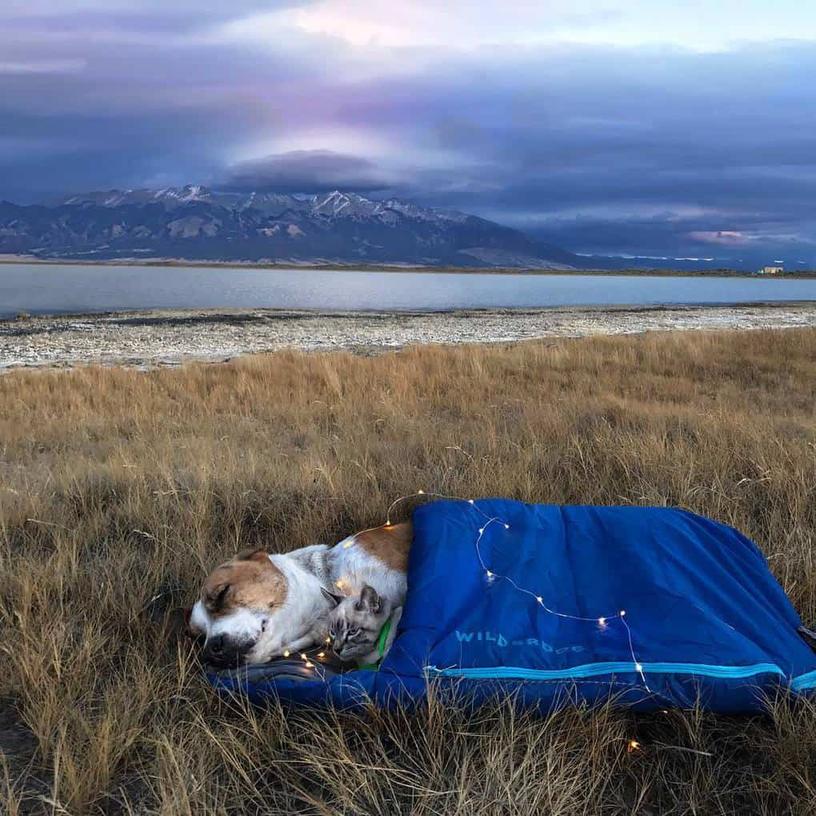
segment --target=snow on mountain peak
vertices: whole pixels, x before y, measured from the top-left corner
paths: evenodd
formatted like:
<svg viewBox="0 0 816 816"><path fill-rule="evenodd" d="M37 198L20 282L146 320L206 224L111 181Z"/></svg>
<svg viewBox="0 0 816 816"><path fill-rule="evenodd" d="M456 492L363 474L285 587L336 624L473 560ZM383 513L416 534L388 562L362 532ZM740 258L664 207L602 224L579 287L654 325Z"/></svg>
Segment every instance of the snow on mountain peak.
<svg viewBox="0 0 816 816"><path fill-rule="evenodd" d="M185 185L182 187L169 187L158 191L154 194L154 198L158 200L167 199L185 202L207 198L210 196L210 191L205 187L201 185Z"/></svg>
<svg viewBox="0 0 816 816"><path fill-rule="evenodd" d="M156 190L142 189L110 190L72 196L61 202L67 205L94 205L108 207L131 205L161 204L170 209L199 202L213 205L236 211L259 210L271 215L279 215L289 211L322 219L374 219L391 226L402 219L410 221L429 223L463 223L469 217L461 213L436 210L398 199L375 201L357 193L338 190L307 196L284 193L251 191L215 192L201 184L189 184L182 186L170 186Z"/></svg>

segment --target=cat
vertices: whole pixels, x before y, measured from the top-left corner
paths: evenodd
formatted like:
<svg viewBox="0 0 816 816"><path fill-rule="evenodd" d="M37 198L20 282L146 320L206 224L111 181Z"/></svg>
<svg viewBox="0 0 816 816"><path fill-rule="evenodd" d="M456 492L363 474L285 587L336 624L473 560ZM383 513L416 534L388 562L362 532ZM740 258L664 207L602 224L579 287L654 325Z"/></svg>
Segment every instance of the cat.
<svg viewBox="0 0 816 816"><path fill-rule="evenodd" d="M335 604L328 621L328 639L336 656L342 661L360 666L367 665L377 665L391 647L402 612L402 607L393 605L387 598L380 596L374 588L364 584L359 595L353 596L336 595L323 588L323 594ZM383 628L390 619L390 625L381 655L379 640Z"/></svg>

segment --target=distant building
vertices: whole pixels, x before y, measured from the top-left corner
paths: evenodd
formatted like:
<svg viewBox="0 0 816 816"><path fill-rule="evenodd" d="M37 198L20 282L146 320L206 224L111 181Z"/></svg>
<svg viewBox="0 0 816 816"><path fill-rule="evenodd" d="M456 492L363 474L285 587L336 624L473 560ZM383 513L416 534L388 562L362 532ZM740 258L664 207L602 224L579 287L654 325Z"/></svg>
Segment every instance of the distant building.
<svg viewBox="0 0 816 816"><path fill-rule="evenodd" d="M784 271L784 267L780 265L767 265L758 271L759 274L768 275L773 275L782 274Z"/></svg>

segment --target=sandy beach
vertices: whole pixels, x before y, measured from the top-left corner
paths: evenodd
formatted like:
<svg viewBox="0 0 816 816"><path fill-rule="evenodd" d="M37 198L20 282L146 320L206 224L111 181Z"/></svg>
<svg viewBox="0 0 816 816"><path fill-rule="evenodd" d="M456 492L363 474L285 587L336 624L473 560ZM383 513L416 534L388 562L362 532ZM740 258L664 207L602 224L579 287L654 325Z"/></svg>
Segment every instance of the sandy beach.
<svg viewBox="0 0 816 816"><path fill-rule="evenodd" d="M363 312L349 313L325 313L272 310L148 311L82 316L39 316L0 322L0 369L7 371L18 367L69 366L92 364L146 367L178 365L191 360L218 362L240 355L290 349L314 351L345 350L366 354L417 344L502 343L538 338L625 334L672 330L741 330L816 326L816 304L791 304L714 307L643 308L576 308L396 313Z"/></svg>

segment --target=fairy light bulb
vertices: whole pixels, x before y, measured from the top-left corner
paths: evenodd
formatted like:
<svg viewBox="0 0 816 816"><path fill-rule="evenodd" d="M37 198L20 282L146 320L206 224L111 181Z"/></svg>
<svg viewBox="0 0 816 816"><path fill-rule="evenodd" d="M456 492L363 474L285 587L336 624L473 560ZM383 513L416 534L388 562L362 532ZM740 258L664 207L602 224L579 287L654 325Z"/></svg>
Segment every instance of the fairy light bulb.
<svg viewBox="0 0 816 816"><path fill-rule="evenodd" d="M283 655L283 656L287 658L290 656L291 652L288 650L284 650Z"/></svg>
<svg viewBox="0 0 816 816"><path fill-rule="evenodd" d="M544 604L543 597L541 596L536 596L536 600L539 604L543 606Z"/></svg>
<svg viewBox="0 0 816 816"><path fill-rule="evenodd" d="M621 618L625 617L626 615L626 610L620 610L619 614Z"/></svg>
<svg viewBox="0 0 816 816"><path fill-rule="evenodd" d="M639 663L635 663L635 669L638 673L642 673L643 672L643 668L642 664L638 662Z"/></svg>
<svg viewBox="0 0 816 816"><path fill-rule="evenodd" d="M321 659L325 658L325 652L320 651L317 655L316 654L317 658Z"/></svg>
<svg viewBox="0 0 816 816"><path fill-rule="evenodd" d="M598 622L599 626L604 627L606 626L606 618L604 617L600 617L599 619L598 617Z"/></svg>
<svg viewBox="0 0 816 816"><path fill-rule="evenodd" d="M507 523L505 523L504 526L505 529L508 530L510 529L510 525Z"/></svg>
<svg viewBox="0 0 816 816"><path fill-rule="evenodd" d="M627 748L628 753L632 753L638 751L642 745L636 740L632 739L628 741Z"/></svg>
<svg viewBox="0 0 816 816"><path fill-rule="evenodd" d="M421 489L420 488L417 492L417 495L424 495L425 491Z"/></svg>

